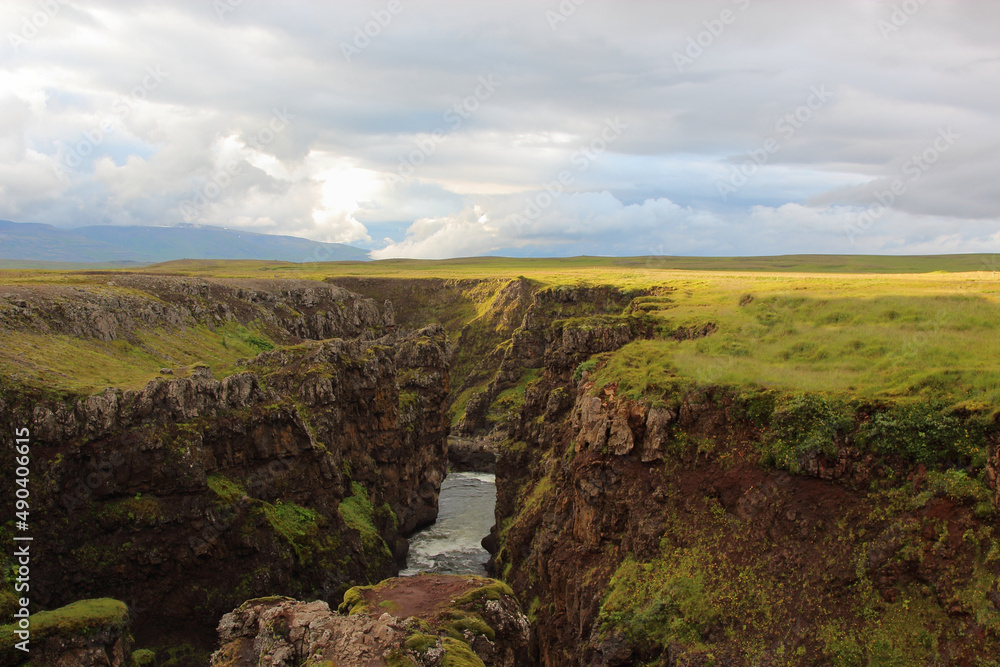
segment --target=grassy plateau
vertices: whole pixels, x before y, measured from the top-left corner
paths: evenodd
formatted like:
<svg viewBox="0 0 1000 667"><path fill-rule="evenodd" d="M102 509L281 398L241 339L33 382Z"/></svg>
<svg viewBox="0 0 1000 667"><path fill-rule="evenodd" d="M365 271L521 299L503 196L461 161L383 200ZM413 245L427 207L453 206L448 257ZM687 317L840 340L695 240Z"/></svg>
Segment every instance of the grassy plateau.
<svg viewBox="0 0 1000 667"><path fill-rule="evenodd" d="M756 386L795 391L830 392L867 399L936 400L977 408L1000 405L1000 275L993 255L959 255L934 257L796 256L769 258L623 258L399 260L300 264L252 261L186 260L123 271L211 278L289 279L390 278L405 281L496 281L525 277L540 287L567 285L614 285L622 288L653 290L654 296L640 297L633 305L667 329L715 325L714 334L686 341L666 336L634 343L601 359L601 379L621 382L621 389L638 395L682 380L705 384ZM228 324L229 329L193 327L181 330L144 332L134 341L86 341L8 328L0 331L0 369L25 381L76 393L99 390L105 386L136 387L155 377L160 366L184 367L197 362L209 364L217 374L231 372L236 359L258 353L260 337ZM107 283L118 271L10 271L0 271L0 286L71 285L80 289L109 290ZM457 311L437 313L452 331L481 317L483 308L465 303ZM473 287L466 292L472 302L476 297Z"/></svg>

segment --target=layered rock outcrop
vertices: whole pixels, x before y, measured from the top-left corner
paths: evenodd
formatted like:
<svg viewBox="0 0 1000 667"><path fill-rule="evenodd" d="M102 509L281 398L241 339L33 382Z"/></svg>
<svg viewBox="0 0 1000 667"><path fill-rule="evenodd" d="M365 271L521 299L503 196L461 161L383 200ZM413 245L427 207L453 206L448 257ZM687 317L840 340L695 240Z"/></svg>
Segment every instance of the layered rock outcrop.
<svg viewBox="0 0 1000 667"><path fill-rule="evenodd" d="M512 332L509 341L497 349L502 352L495 373L484 389L472 395L466 406L464 418L456 425L456 432L468 435L484 432L497 425L489 423L488 413L501 392L515 385L528 369L562 368L570 377L577 364L596 353L615 350L634 340L651 336L652 324L640 314L621 314L635 295L612 287L581 287L547 288L534 292L520 326ZM582 313L604 317L577 318Z"/></svg>
<svg viewBox="0 0 1000 667"><path fill-rule="evenodd" d="M254 322L277 341L291 344L245 361L238 373L216 379L209 368L195 366L187 377L157 378L139 390L110 388L89 397L65 397L6 381L0 384L0 424L31 429L33 490L32 530L49 538L33 563L33 603L49 609L81 598L109 595L129 603L139 644L170 633L207 640L220 615L248 598L274 594L337 600L349 586L390 577L405 560L406 535L436 518L438 492L445 473L450 345L440 326L414 331L395 331L393 310L330 285L115 275L109 293L90 287L82 297L72 287L7 289L33 292L31 303L14 316L7 310L7 325L103 340L140 334L155 326L206 326L227 321Z"/></svg>
<svg viewBox="0 0 1000 667"><path fill-rule="evenodd" d="M434 667L441 665L478 665L486 667L522 667L529 664L530 627L510 589L503 583L481 578L440 575L425 575L381 581L378 585L348 590L338 614L322 601L307 603L285 598L252 599L224 617L219 625L221 648L213 655L212 664L217 667L273 667L309 664L334 664L345 667L376 665Z"/></svg>
<svg viewBox="0 0 1000 667"><path fill-rule="evenodd" d="M159 327L212 326L231 321L245 323L256 322L284 342L296 339L320 339L372 335L382 330L392 316L392 310L382 311L375 302L336 286L312 281L278 280L212 279L120 273L107 273L105 279L73 285L57 284L4 285L0 293L0 327L106 341L116 340Z"/></svg>
<svg viewBox="0 0 1000 667"><path fill-rule="evenodd" d="M0 627L0 665L6 667L28 663L56 667L128 667L132 665L131 654L132 639L129 630L129 609L120 601L104 598L79 601L65 607L32 615L29 620L28 640L18 636L15 625Z"/></svg>
<svg viewBox="0 0 1000 667"><path fill-rule="evenodd" d="M457 471L464 471L494 473L497 454L497 442L488 438L466 438L455 436L450 436L448 441L449 445L448 450L449 464L451 469Z"/></svg>
<svg viewBox="0 0 1000 667"><path fill-rule="evenodd" d="M985 426L986 467L983 474L990 491L946 455L927 466L875 443L863 444L864 425L887 406L860 406L841 424L822 411L808 412L811 401L785 398L767 390L744 391L677 382L675 391L628 399L614 382L597 385L579 361L634 339L596 318L588 325L577 321L568 337L565 323L549 322L543 376L526 387L523 407L509 423L497 464L497 524L490 539L492 572L508 581L522 600L530 600L538 661L545 665L730 665L842 663L979 664L1000 647L1000 534L996 529L996 427ZM671 337L712 335L715 327L707 325L660 333ZM981 423L968 414L965 435L984 432ZM798 422L785 404L804 407ZM814 445L816 428L827 440Z"/></svg>

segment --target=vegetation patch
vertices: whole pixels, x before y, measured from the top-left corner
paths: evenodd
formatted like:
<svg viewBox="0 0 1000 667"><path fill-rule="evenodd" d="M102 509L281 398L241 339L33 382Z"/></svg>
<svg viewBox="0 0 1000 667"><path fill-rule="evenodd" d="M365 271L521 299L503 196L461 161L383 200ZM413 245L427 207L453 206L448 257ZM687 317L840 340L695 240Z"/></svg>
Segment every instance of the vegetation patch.
<svg viewBox="0 0 1000 667"><path fill-rule="evenodd" d="M910 507L922 507L934 495L940 494L961 502L967 503L973 506L975 515L981 518L989 518L997 513L997 509L994 505L993 495L985 484L980 481L969 477L964 470L949 469L942 471L929 471L926 480L926 488L913 499Z"/></svg>
<svg viewBox="0 0 1000 667"><path fill-rule="evenodd" d="M780 398L770 418L771 426L762 445L763 461L794 472L800 472L800 463L807 454L820 453L832 456L837 455L837 441L843 441L846 434L852 429L854 413L851 407L840 401L815 394L801 394Z"/></svg>
<svg viewBox="0 0 1000 667"><path fill-rule="evenodd" d="M461 610L453 610L446 615L450 619L441 626L441 630L446 634L456 639L464 641L466 633L485 636L492 641L495 639L495 632L482 618L479 614L466 612Z"/></svg>
<svg viewBox="0 0 1000 667"><path fill-rule="evenodd" d="M156 653L149 649L139 649L141 650L134 651L131 656L132 662L136 667L154 667L156 660Z"/></svg>
<svg viewBox="0 0 1000 667"><path fill-rule="evenodd" d="M368 493L364 486L358 482L352 482L352 495L343 499L338 508L339 514L347 526L358 532L361 538L362 546L371 578L375 578L381 564L391 561L392 555L387 545L380 535L375 525L375 510L369 498Z"/></svg>
<svg viewBox="0 0 1000 667"><path fill-rule="evenodd" d="M679 550L663 554L665 558L649 563L638 563L631 555L625 559L611 579L608 595L601 609L601 621L606 625L625 628L629 636L640 645L653 643L662 647L674 642L686 645L696 645L702 643L710 626L719 619L720 613L706 587L706 574L704 564L696 553Z"/></svg>
<svg viewBox="0 0 1000 667"><path fill-rule="evenodd" d="M258 354L264 352L269 351L275 348L275 344L266 336L261 332L259 326L254 330L235 322L230 322L216 330L222 337L222 345L227 348L234 341L244 347Z"/></svg>
<svg viewBox="0 0 1000 667"><path fill-rule="evenodd" d="M154 496L144 495L140 493L133 497L94 505L96 517L100 519L110 519L118 522L141 523L154 522L163 515L160 501Z"/></svg>
<svg viewBox="0 0 1000 667"><path fill-rule="evenodd" d="M248 496L246 489L238 483L220 474L208 475L206 482L210 490L213 491L220 501L228 505L234 504Z"/></svg>
<svg viewBox="0 0 1000 667"><path fill-rule="evenodd" d="M524 403L526 389L529 384L538 380L541 375L541 369L526 369L522 374L516 385L499 393L492 403L487 414L487 421L492 424L504 423L516 417Z"/></svg>
<svg viewBox="0 0 1000 667"><path fill-rule="evenodd" d="M273 529L292 543L315 532L319 515L315 510L303 507L291 502L283 502L279 500L275 505L265 504L264 513Z"/></svg>
<svg viewBox="0 0 1000 667"><path fill-rule="evenodd" d="M419 632L415 632L407 638L404 646L407 650L422 654L428 650L436 646L438 642L438 636L426 634Z"/></svg>
<svg viewBox="0 0 1000 667"><path fill-rule="evenodd" d="M323 530L327 524L326 518L315 510L303 507L291 502L278 501L274 504L258 501L261 505L261 509L273 531L284 539L292 548L298 561L304 565L309 565L315 562L320 567L336 567L333 557L340 547L339 536L334 532Z"/></svg>
<svg viewBox="0 0 1000 667"><path fill-rule="evenodd" d="M377 585L367 585L365 586L356 586L349 589L344 593L343 601L338 607L338 613L353 615L364 613L368 610L365 603L364 592L376 589Z"/></svg>
<svg viewBox="0 0 1000 667"><path fill-rule="evenodd" d="M454 604L458 606L463 606L473 604L484 600L499 600L504 596L514 597L515 594L508 584L502 581L496 580L491 580L488 584L468 591L455 599Z"/></svg>
<svg viewBox="0 0 1000 667"><path fill-rule="evenodd" d="M871 419L861 425L859 438L868 448L881 454L898 454L919 462L930 464L946 462L963 463L981 469L986 462L985 425L980 420L958 414L940 401L925 403L903 404L875 413Z"/></svg>
<svg viewBox="0 0 1000 667"><path fill-rule="evenodd" d="M189 667L193 665L208 665L212 651L202 648L196 647L190 644L177 644L179 645L159 646L155 648L155 667Z"/></svg>
<svg viewBox="0 0 1000 667"><path fill-rule="evenodd" d="M399 400L398 398L400 412L407 411L419 406L420 400L420 395L417 391L411 390L404 390L399 392Z"/></svg>
<svg viewBox="0 0 1000 667"><path fill-rule="evenodd" d="M19 382L65 396L86 396L108 387L137 390L160 375L160 369L166 367L172 370L171 378L186 377L194 365L208 366L216 377L224 377L238 371L237 361L256 356L273 344L242 326L231 323L214 331L203 324L176 329L160 328L137 332L132 338L109 341L79 338L61 334L45 334L28 331L0 330L0 371L18 376Z"/></svg>
<svg viewBox="0 0 1000 667"><path fill-rule="evenodd" d="M129 616L128 607L122 602L108 598L101 598L79 601L55 610L39 612L31 615L29 619L33 642L55 635L72 635L89 636L103 629L125 631ZM17 626L13 624L0 627L0 656L22 655L13 648L19 640L15 632Z"/></svg>
<svg viewBox="0 0 1000 667"><path fill-rule="evenodd" d="M474 653L467 643L452 637L444 637L442 641L445 652L441 663L441 667L485 667L485 663Z"/></svg>
<svg viewBox="0 0 1000 667"><path fill-rule="evenodd" d="M592 358L579 363L574 372L573 377L576 382L580 382L582 380L584 373L593 373L600 362L600 360L596 358Z"/></svg>

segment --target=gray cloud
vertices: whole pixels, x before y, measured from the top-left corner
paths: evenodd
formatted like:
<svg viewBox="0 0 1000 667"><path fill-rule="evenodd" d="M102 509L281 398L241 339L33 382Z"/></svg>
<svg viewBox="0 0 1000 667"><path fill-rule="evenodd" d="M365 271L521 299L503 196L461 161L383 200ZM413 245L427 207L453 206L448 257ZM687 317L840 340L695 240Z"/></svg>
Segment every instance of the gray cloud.
<svg viewBox="0 0 1000 667"><path fill-rule="evenodd" d="M93 223L164 224L192 221L361 244L381 255L435 256L506 252L529 254L685 253L905 252L997 250L1000 125L1000 46L994 38L1000 10L990 2L883 2L807 3L773 0L721 0L706 3L585 1L564 17L557 2L463 3L401 0L392 14L388 0L353 3L269 3L258 0L208 2L65 2L26 38L43 2L19 0L0 5L0 156L0 216L67 226ZM514 220L564 170L573 174L556 201L528 224ZM912 182L906 168L949 126L960 137ZM898 178L908 186L874 222L845 233ZM610 118L628 126L613 141L595 145ZM270 130L276 111L289 117L279 131ZM808 107L816 89L830 91L822 103Z"/></svg>

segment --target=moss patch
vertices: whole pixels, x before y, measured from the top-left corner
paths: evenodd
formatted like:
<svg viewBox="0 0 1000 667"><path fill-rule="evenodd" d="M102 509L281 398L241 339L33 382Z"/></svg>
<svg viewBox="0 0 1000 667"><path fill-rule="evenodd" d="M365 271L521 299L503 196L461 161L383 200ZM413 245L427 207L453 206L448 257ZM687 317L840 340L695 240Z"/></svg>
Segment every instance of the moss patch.
<svg viewBox="0 0 1000 667"><path fill-rule="evenodd" d="M140 649L132 653L131 658L135 667L153 667L156 660L156 654L154 651L147 649Z"/></svg>
<svg viewBox="0 0 1000 667"><path fill-rule="evenodd" d="M31 638L33 642L55 635L78 635L89 636L105 628L123 631L127 625L129 616L128 607L122 602L108 598L99 598L79 601L55 610L35 613L30 616ZM13 655L14 646L19 640L15 632L17 626L12 624L0 627L0 656Z"/></svg>
<svg viewBox="0 0 1000 667"><path fill-rule="evenodd" d="M365 602L363 592L373 590L377 587L371 584L367 586L358 586L348 589L344 594L343 600L338 607L338 613L352 615L364 613L367 609Z"/></svg>
<svg viewBox="0 0 1000 667"><path fill-rule="evenodd" d="M495 632L478 614L466 612L461 610L455 610L448 613L449 620L441 626L441 630L450 637L464 641L466 631L475 635L481 635L485 636L492 641L495 639Z"/></svg>
<svg viewBox="0 0 1000 667"><path fill-rule="evenodd" d="M407 650L422 654L431 648L435 647L438 641L438 637L434 635L430 635L419 632L415 632L407 638L404 646Z"/></svg>
<svg viewBox="0 0 1000 667"><path fill-rule="evenodd" d="M224 504L234 504L243 498L247 496L247 491L242 485L220 474L208 476L207 481L208 486Z"/></svg>
<svg viewBox="0 0 1000 667"><path fill-rule="evenodd" d="M485 663L477 656L465 642L450 637L446 637L442 640L445 651L443 659L441 663L441 667L485 667Z"/></svg>
<svg viewBox="0 0 1000 667"><path fill-rule="evenodd" d="M491 582L485 585L467 592L455 599L456 606L463 606L476 603L482 600L499 600L503 596L507 596L514 597L514 593L510 586L503 582L498 580L491 580Z"/></svg>
<svg viewBox="0 0 1000 667"><path fill-rule="evenodd" d="M369 498L368 493L364 486L358 482L352 482L352 495L346 498L339 504L338 511L347 526L360 534L362 545L368 568L370 578L375 578L375 573L379 571L381 564L391 561L392 557L390 550L378 532L375 525L375 510Z"/></svg>

